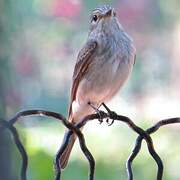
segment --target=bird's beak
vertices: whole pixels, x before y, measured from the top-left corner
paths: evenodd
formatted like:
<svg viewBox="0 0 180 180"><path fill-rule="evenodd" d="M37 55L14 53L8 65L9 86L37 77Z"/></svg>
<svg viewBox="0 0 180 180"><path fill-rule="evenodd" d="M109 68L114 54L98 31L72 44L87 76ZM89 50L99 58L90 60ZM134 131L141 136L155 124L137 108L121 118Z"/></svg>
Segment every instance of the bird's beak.
<svg viewBox="0 0 180 180"><path fill-rule="evenodd" d="M112 17L114 13L114 9L112 9L108 10L105 14L105 16L111 17L111 15Z"/></svg>

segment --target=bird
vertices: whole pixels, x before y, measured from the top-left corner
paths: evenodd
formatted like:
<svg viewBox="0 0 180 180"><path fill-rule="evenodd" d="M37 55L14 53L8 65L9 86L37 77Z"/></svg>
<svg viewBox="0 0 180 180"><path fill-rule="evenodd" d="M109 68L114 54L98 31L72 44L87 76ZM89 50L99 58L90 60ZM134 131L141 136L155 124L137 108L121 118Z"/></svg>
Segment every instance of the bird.
<svg viewBox="0 0 180 180"><path fill-rule="evenodd" d="M84 117L95 112L95 108L98 108L103 103L105 103L112 99L113 96L116 95L128 78L132 71L133 67L135 63L136 51L132 38L128 35L122 26L119 21L115 10L109 5L101 5L93 10L90 16L90 24L88 36L86 41L84 45L78 54L73 74L68 114L68 121L75 124L81 121L83 117ZM63 170L66 167L72 148L77 137L73 132L67 146L62 154L60 158L60 166ZM66 137L67 133L66 130L64 138Z"/></svg>

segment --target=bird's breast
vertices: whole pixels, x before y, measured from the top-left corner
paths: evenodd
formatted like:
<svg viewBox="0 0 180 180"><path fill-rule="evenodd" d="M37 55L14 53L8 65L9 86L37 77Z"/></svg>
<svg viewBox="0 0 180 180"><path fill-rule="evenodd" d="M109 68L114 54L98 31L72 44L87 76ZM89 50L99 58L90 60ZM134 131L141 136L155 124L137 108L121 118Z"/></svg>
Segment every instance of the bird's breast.
<svg viewBox="0 0 180 180"><path fill-rule="evenodd" d="M80 102L84 102L88 101L93 102L103 102L107 99L111 99L111 98L121 87L125 81L128 77L132 69L133 63L133 57L131 54L131 43L128 39L118 38L114 37L108 38L104 36L101 36L98 42L98 48L92 58L87 72L84 77L80 82L77 94L77 98Z"/></svg>
<svg viewBox="0 0 180 180"><path fill-rule="evenodd" d="M109 96L114 88L118 89L120 85L121 84L122 84L127 77L129 72L127 63L123 60L119 59L118 55L113 54L115 55L112 56L107 58L102 56L98 57L94 57L97 59L94 59L92 64L90 66L88 72L82 80L79 86L77 95L79 100L82 102L88 101L93 102L104 102L105 100L110 98Z"/></svg>

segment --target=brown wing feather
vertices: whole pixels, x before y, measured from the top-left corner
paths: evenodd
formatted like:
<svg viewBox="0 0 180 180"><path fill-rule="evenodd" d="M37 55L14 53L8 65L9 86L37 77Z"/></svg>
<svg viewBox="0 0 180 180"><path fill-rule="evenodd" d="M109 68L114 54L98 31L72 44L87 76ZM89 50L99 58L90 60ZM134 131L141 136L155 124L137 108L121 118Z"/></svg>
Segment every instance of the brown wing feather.
<svg viewBox="0 0 180 180"><path fill-rule="evenodd" d="M74 70L72 83L71 94L70 102L69 107L69 117L70 117L72 110L72 102L75 100L76 96L77 89L80 81L86 72L88 67L91 62L91 58L95 51L97 46L97 42L92 40L89 40L81 50L78 55L76 64Z"/></svg>

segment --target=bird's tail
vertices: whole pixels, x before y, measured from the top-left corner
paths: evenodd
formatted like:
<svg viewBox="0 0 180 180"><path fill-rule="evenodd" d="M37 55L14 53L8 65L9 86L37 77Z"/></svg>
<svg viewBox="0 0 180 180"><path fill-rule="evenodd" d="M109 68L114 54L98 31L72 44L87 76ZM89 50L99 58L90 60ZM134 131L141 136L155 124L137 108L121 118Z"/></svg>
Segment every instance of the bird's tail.
<svg viewBox="0 0 180 180"><path fill-rule="evenodd" d="M76 134L72 134L71 136L68 144L60 158L60 164L62 169L64 169L66 166L68 162L71 151L73 147L75 141L77 137ZM65 137L64 138L67 136L68 130L65 134Z"/></svg>
<svg viewBox="0 0 180 180"><path fill-rule="evenodd" d="M62 169L64 169L67 165L69 158L71 152L75 141L77 137L78 136L74 133L73 133L70 138L67 146L62 154L60 158L60 164ZM78 122L77 120L79 119L81 119L87 115L92 113L95 111L91 108L88 109L84 109L84 113L82 114L80 115L82 116L78 116L78 119L77 118L77 116L75 120L70 114L68 121L74 124ZM64 139L65 140L68 134L68 130L65 134ZM80 130L84 129L81 126Z"/></svg>

